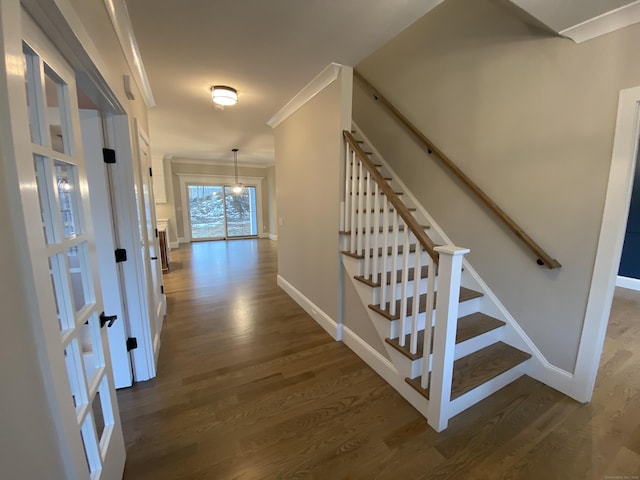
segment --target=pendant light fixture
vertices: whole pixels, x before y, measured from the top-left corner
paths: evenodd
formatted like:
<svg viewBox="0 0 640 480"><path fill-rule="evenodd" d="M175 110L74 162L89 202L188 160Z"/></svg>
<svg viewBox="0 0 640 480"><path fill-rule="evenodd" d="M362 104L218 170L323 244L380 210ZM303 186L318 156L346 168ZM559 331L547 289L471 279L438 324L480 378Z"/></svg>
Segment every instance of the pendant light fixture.
<svg viewBox="0 0 640 480"><path fill-rule="evenodd" d="M237 156L238 148L233 148L232 151L234 155L234 159L235 179L235 183L233 187L232 188L232 192L235 194L239 194L243 193L244 189L244 185L239 182L238 175L238 169Z"/></svg>

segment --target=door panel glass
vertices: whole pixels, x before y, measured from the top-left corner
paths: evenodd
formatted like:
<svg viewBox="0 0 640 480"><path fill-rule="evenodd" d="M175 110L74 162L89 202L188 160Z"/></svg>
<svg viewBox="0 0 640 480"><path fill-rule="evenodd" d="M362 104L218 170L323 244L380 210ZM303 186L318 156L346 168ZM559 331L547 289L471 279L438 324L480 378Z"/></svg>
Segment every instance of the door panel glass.
<svg viewBox="0 0 640 480"><path fill-rule="evenodd" d="M51 183L50 179L52 175L46 170L50 163L49 159L38 155L34 155L34 165L37 183L38 195L41 214L41 218L45 239L48 244L55 242L55 231L52 217L50 213L52 211L51 202L53 198L49 187Z"/></svg>
<svg viewBox="0 0 640 480"><path fill-rule="evenodd" d="M29 123L30 136L33 143L39 144L43 143L42 136L40 129L40 123L38 120L38 113L40 109L38 107L38 99L37 88L39 77L39 68L40 64L38 56L23 42L23 49L25 64L25 83Z"/></svg>
<svg viewBox="0 0 640 480"><path fill-rule="evenodd" d="M105 365L104 360L104 354L101 345L101 330L99 317L95 314L89 319L88 323L83 325L80 329L79 335L84 365L85 377L90 389L93 391L97 388L98 375L100 374L100 369Z"/></svg>
<svg viewBox="0 0 640 480"><path fill-rule="evenodd" d="M70 387L71 393L76 411L78 411L80 407L88 403L87 398L87 393L83 376L83 369L78 342L74 338L64 351L65 361Z"/></svg>
<svg viewBox="0 0 640 480"><path fill-rule="evenodd" d="M75 325L74 320L74 312L71 303L71 297L69 291L69 283L67 278L65 258L63 254L57 254L49 258L49 267L59 327L62 332L73 329Z"/></svg>
<svg viewBox="0 0 640 480"><path fill-rule="evenodd" d="M76 166L57 160L55 162L55 170L58 199L62 223L63 233L65 238L71 237L81 232L80 226L78 220L79 218L77 204L78 187L76 179Z"/></svg>
<svg viewBox="0 0 640 480"><path fill-rule="evenodd" d="M257 235L256 194L255 196L256 187L246 186L238 193L234 193L231 187L225 186L228 237L249 236Z"/></svg>
<svg viewBox="0 0 640 480"><path fill-rule="evenodd" d="M192 238L197 240L204 239L221 238L225 237L225 223L223 190L223 186L195 185L188 185L189 205L189 209L191 222Z"/></svg>
<svg viewBox="0 0 640 480"><path fill-rule="evenodd" d="M92 416L90 412L86 417L81 429L81 434L86 457L89 467L90 474L94 474L100 471L102 467L101 457L99 452L97 438Z"/></svg>
<svg viewBox="0 0 640 480"><path fill-rule="evenodd" d="M87 259L87 242L82 243L72 247L67 250L67 258L71 283L74 307L76 312L80 311L85 305L92 304L95 300L93 287L91 283L91 273Z"/></svg>
<svg viewBox="0 0 640 480"><path fill-rule="evenodd" d="M45 62L44 66L45 78L46 116L51 143L51 148L57 152L70 155L70 142L66 118L68 110L66 85Z"/></svg>

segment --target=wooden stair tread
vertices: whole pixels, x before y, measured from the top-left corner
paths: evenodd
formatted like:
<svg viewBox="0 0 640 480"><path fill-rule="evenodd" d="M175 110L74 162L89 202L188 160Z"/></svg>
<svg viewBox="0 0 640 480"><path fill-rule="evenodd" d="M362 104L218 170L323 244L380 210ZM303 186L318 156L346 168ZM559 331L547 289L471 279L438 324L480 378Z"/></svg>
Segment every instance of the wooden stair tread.
<svg viewBox="0 0 640 480"><path fill-rule="evenodd" d="M453 400L494 378L529 359L532 355L499 341L485 348L454 361L450 400ZM422 389L420 384L421 376L413 379L405 379L407 383L428 399L429 395L428 389Z"/></svg>
<svg viewBox="0 0 640 480"><path fill-rule="evenodd" d="M399 310L400 312L401 300L396 300L396 314L392 316L389 312L390 310L390 302L386 303L384 308L380 305L369 305L370 308L384 317L390 320L396 320L400 318ZM482 297L482 293L463 287L460 288L459 302L463 302L477 298ZM424 313L426 310L426 294L421 294L419 301L419 313ZM407 299L407 315L412 315L413 309L413 297Z"/></svg>
<svg viewBox="0 0 640 480"><path fill-rule="evenodd" d="M381 284L381 278L382 274L379 272L375 281L371 277L368 278L364 276L355 276L354 278L359 281L373 288L379 287ZM428 278L428 266L422 266L420 278ZM413 267L408 270L409 281L413 281L415 276L415 270ZM396 271L396 282L400 283L402 276L402 269ZM391 282L391 278L392 272L388 271L390 272L386 272L386 285L389 285Z"/></svg>
<svg viewBox="0 0 640 480"><path fill-rule="evenodd" d="M505 322L480 312L477 312L457 319L456 344L458 344L498 328L504 326ZM414 354L410 352L410 335L405 335L405 346L400 346L399 338L391 339L384 339L387 343L411 360L415 360L423 358L424 329L418 333L418 339L417 352Z"/></svg>
<svg viewBox="0 0 640 480"><path fill-rule="evenodd" d="M339 234L344 235L349 235L351 234L351 230L345 230L347 231L342 230L344 231L339 231ZM404 225L400 225L398 226L399 232L403 232L405 227ZM421 225L422 228L426 230L432 228L428 225ZM384 231L384 227L379 227L379 233L383 233ZM393 232L393 228L394 227L390 226L388 231L389 233ZM374 227L371 227L370 232L371 233L375 232L374 231ZM366 227L362 229L362 233L366 233Z"/></svg>

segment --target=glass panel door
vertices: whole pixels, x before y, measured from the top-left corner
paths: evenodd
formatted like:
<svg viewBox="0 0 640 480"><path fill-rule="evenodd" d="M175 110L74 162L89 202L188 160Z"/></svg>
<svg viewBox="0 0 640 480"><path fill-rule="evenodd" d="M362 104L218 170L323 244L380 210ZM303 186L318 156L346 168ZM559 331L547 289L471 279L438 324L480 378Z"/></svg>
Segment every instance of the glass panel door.
<svg viewBox="0 0 640 480"><path fill-rule="evenodd" d="M203 185L188 185L189 209L191 224L191 238L195 240L223 239L226 235L226 226L223 190L223 186Z"/></svg>
<svg viewBox="0 0 640 480"><path fill-rule="evenodd" d="M252 186L245 186L241 193L234 193L231 186L215 185L188 185L188 198L192 240L208 240L254 236L258 234L256 207L256 188Z"/></svg>
<svg viewBox="0 0 640 480"><path fill-rule="evenodd" d="M234 237L253 236L257 235L256 194L256 187L245 186L241 193L234 193L231 187L225 186L226 207L227 219L227 237Z"/></svg>

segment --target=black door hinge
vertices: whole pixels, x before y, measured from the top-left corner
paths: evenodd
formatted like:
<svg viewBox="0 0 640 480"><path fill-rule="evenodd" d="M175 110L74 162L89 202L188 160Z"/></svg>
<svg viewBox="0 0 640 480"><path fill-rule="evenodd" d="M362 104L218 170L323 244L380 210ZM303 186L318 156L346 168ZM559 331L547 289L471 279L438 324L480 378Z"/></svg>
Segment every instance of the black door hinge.
<svg viewBox="0 0 640 480"><path fill-rule="evenodd" d="M128 337L126 341L126 347L128 352L130 351L138 348L137 338L135 337Z"/></svg>
<svg viewBox="0 0 640 480"><path fill-rule="evenodd" d="M115 250L115 259L116 263L123 262L127 260L127 254L126 249L121 249L121 248Z"/></svg>
<svg viewBox="0 0 640 480"><path fill-rule="evenodd" d="M115 149L103 148L102 150L104 163L111 164L116 164L116 160Z"/></svg>
<svg viewBox="0 0 640 480"><path fill-rule="evenodd" d="M149 175L152 176L153 176L152 172L152 168L150 166L149 169Z"/></svg>
<svg viewBox="0 0 640 480"><path fill-rule="evenodd" d="M100 319L100 327L102 328L106 325L110 328L113 324L117 318L117 315L107 316L106 317L105 312L102 312L99 317Z"/></svg>
<svg viewBox="0 0 640 480"><path fill-rule="evenodd" d="M160 288L162 294L164 294L164 287L162 284Z"/></svg>
<svg viewBox="0 0 640 480"><path fill-rule="evenodd" d="M159 233L157 227L155 230L155 237L157 238L159 237Z"/></svg>

